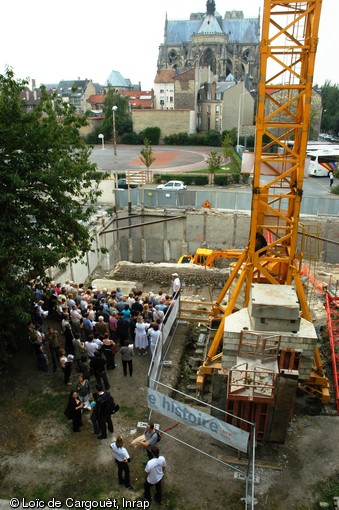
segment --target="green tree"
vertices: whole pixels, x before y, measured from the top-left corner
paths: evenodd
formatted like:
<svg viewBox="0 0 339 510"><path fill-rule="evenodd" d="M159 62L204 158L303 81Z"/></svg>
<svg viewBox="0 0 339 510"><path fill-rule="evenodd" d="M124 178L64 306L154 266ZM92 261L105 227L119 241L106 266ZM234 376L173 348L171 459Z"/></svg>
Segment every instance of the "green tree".
<svg viewBox="0 0 339 510"><path fill-rule="evenodd" d="M327 80L321 89L322 99L323 115L322 113L321 130L324 132L335 134L337 136L339 132L339 84L332 84Z"/></svg>
<svg viewBox="0 0 339 510"><path fill-rule="evenodd" d="M149 141L146 137L144 140L144 144L145 146L140 150L140 154L139 158L141 161L146 167L146 182L150 182L154 179L151 179L150 172L150 168L152 164L155 160L155 158L153 155L153 151Z"/></svg>
<svg viewBox="0 0 339 510"><path fill-rule="evenodd" d="M224 130L222 133L222 141L224 141L225 137L228 136L230 140L231 145L234 147L236 147L237 143L237 129L235 128L230 129L232 130Z"/></svg>
<svg viewBox="0 0 339 510"><path fill-rule="evenodd" d="M27 82L14 79L14 72L8 68L0 77L0 174L2 186L0 197L0 300L2 306L0 320L0 360L5 358L7 350L19 327L28 321L31 315L31 280L44 276L47 267L60 265L61 258L73 259L90 249L90 238L87 228L81 223L88 219L98 192L92 183L99 180L95 165L89 162L90 149L78 135L78 128L86 124L86 118L75 114L74 108L54 96L50 97L42 86L42 97L36 107L26 114L19 96Z"/></svg>
<svg viewBox="0 0 339 510"><path fill-rule="evenodd" d="M226 162L229 161L233 162L235 166L237 171L240 172L241 168L241 161L239 157L236 153L233 147L233 143L232 138L230 135L225 135L223 139L222 148L223 146L223 155Z"/></svg>
<svg viewBox="0 0 339 510"><path fill-rule="evenodd" d="M214 184L214 180L215 172L220 169L221 162L222 158L222 156L219 152L215 150L211 150L208 154L207 158L205 160L207 164L208 168L209 176L209 184Z"/></svg>
<svg viewBox="0 0 339 510"><path fill-rule="evenodd" d="M159 145L160 137L160 132L161 134L160 128L155 126L156 127L149 126L139 133L139 138L142 142L146 137L150 144L155 145Z"/></svg>
<svg viewBox="0 0 339 510"><path fill-rule="evenodd" d="M116 133L120 136L126 133L132 132L132 120L129 103L127 98L119 94L115 89L110 86L105 97L103 110L105 118L100 129L106 140L113 137L113 120L112 107L117 106L115 113L115 119Z"/></svg>

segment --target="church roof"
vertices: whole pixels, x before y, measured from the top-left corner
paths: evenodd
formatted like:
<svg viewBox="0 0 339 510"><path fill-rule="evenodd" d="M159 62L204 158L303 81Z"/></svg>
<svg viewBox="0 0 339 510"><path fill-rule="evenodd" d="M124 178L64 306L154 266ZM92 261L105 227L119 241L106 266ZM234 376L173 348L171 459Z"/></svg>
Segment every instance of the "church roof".
<svg viewBox="0 0 339 510"><path fill-rule="evenodd" d="M107 84L109 84L114 87L131 87L131 81L128 79L123 78L123 77L120 72L116 71L113 70L110 74L107 80Z"/></svg>
<svg viewBox="0 0 339 510"><path fill-rule="evenodd" d="M221 27L216 16L207 15L201 20L167 20L166 41L167 45L176 45L190 42L194 34L201 33L223 33L228 36L230 43L255 44L259 44L258 31L258 18L228 19L220 19Z"/></svg>
<svg viewBox="0 0 339 510"><path fill-rule="evenodd" d="M176 70L174 69L165 69L160 71L159 70L155 78L154 83L167 83L174 82L174 79L177 74Z"/></svg>
<svg viewBox="0 0 339 510"><path fill-rule="evenodd" d="M201 33L205 34L209 33L211 34L222 33L221 27L220 26L217 20L214 15L206 15L204 18L202 23L197 33Z"/></svg>
<svg viewBox="0 0 339 510"><path fill-rule="evenodd" d="M229 89L235 86L236 82L234 81L230 81L226 82L217 82L216 91L220 93L223 93L224 91Z"/></svg>
<svg viewBox="0 0 339 510"><path fill-rule="evenodd" d="M224 19L222 24L224 33L229 34L229 43L235 43L237 42L247 44L259 44L258 29L258 18L247 18L245 19Z"/></svg>

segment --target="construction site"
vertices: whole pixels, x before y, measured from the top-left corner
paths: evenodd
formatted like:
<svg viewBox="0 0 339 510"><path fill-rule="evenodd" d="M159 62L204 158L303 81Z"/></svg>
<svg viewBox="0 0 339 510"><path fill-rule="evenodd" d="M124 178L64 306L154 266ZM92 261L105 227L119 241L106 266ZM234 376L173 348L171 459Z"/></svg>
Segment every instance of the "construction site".
<svg viewBox="0 0 339 510"><path fill-rule="evenodd" d="M120 398L132 398L130 405L138 408L138 419L153 419L164 435L161 445L169 460L169 478L180 498L164 508L202 510L208 508L280 510L327 508L339 508L339 494L330 502L318 507L321 491L314 492L318 483L338 474L339 412L339 260L336 255L339 226L335 219L300 218L307 142L310 124L312 84L322 0L307 0L300 2L271 0L264 3L255 143L252 166L251 215L226 211L141 211L133 215L123 209L104 226L99 233L108 251L108 264L93 271L92 280L98 288L124 284L150 291L170 289L171 275L177 273L181 283L181 289L162 328L162 335L151 361L139 358L139 378L133 392L118 379L111 382ZM82 451L81 462L93 455L104 473L109 461L104 445L91 445L89 440L86 444L88 457ZM133 422L120 414L115 423L127 436ZM212 248L211 223L219 240L218 249ZM73 473L80 466L68 464L69 473ZM31 456L25 462L28 477ZM138 484L139 472L132 485ZM77 448L67 443L75 454ZM83 474L76 479L81 485Z"/></svg>
<svg viewBox="0 0 339 510"><path fill-rule="evenodd" d="M305 262L305 252L317 253L318 232L309 226L301 223L300 218L306 151L309 129L313 70L316 54L318 29L321 12L321 1L300 2L265 2L263 19L255 146L252 156L252 202L247 241L242 249L211 250L194 254L184 252L176 270L184 281L189 280L187 268L192 265L200 266L202 282L219 258L226 262L225 281L215 301L210 304L210 308L181 299L177 314L177 320L196 321L201 328L196 339L198 352L201 356L201 363L196 365L195 396L203 400L206 381L211 387L210 414L217 416L225 422L248 433L247 445L248 465L245 477L246 485L245 506L252 509L257 502L254 495L255 471L251 457L257 441L265 443L285 443L294 411L297 393L301 390L307 395L315 399L332 414L339 413L338 346L338 318L339 290L338 273L320 280ZM320 329L316 329L305 289L308 285L321 294L327 317ZM327 357L325 363L321 357L322 340L321 330L326 330ZM152 268L153 281L157 282L157 265ZM121 265L119 275L128 279ZM272 98L272 90L281 92ZM153 383L160 383L155 374ZM293 148L287 143L293 139ZM161 353L159 364L164 360Z"/></svg>
<svg viewBox="0 0 339 510"><path fill-rule="evenodd" d="M263 17L260 72L256 124L256 139L252 165L252 199L251 216L228 221L219 212L218 227L226 231L223 236L235 249L211 250L198 249L195 256L188 253L179 259L183 281L188 279L186 268L191 265L200 266L204 274L197 279L209 278L207 274L221 259L226 270L214 270L214 278L224 281L219 294L207 314L198 316L199 323L208 325L212 333L207 336L203 362L199 368L196 382L197 394L202 394L206 378L210 376L218 380L219 392L213 392L213 400L234 417L226 419L237 425L237 419L244 419L256 424L256 438L266 442L283 442L286 436L298 386L327 406L331 400L338 412L339 402L337 362L337 320L335 313L338 303L338 274L318 281L311 266L323 255L325 245L336 249L335 234L332 242L326 242L319 232L319 223L310 225L300 220L306 150L309 129L313 70L316 56L317 36L321 11L321 1L303 2L266 2ZM170 241L162 230L166 222L177 220L175 228L177 233L179 219L168 214L166 218L150 221L142 214L138 229L134 228L135 218L119 219L120 230L113 221L111 230L119 259L135 260L137 252L145 260L159 261L159 256L169 252ZM319 349L319 335L314 326L305 289L305 280L324 296L333 372L331 383L324 370ZM206 243L208 232L206 216L195 217L185 229L193 228L202 234L201 241ZM139 281L156 281L156 266L148 278L137 275ZM184 250L184 233L175 238ZM148 229L152 230L152 241L146 241ZM271 90L280 91L279 100L271 94ZM162 243L154 243L157 229ZM120 269L121 278L129 280L128 275ZM198 310L187 320L196 320ZM308 264L303 260L310 255Z"/></svg>

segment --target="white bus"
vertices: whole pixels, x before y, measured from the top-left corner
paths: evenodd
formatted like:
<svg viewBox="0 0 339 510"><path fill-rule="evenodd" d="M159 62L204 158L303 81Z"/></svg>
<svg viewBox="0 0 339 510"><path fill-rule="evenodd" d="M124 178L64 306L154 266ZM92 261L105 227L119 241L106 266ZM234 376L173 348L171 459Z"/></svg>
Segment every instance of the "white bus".
<svg viewBox="0 0 339 510"><path fill-rule="evenodd" d="M339 145L326 142L309 141L307 144L306 153L313 152L319 150L319 151L330 150L330 151L335 150L339 150ZM294 146L294 141L288 141L287 143L288 147L293 148Z"/></svg>
<svg viewBox="0 0 339 510"><path fill-rule="evenodd" d="M338 167L339 161L339 150L329 149L327 150L315 150L307 151L307 157L309 158L308 173L309 176L315 176L319 177L328 176L330 169L335 174Z"/></svg>

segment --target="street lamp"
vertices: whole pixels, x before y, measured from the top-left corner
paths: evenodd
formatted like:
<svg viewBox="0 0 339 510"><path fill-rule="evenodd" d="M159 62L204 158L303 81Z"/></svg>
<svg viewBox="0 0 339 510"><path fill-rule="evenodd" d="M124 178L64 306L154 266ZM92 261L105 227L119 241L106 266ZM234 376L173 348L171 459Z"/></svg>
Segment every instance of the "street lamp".
<svg viewBox="0 0 339 510"><path fill-rule="evenodd" d="M256 89L251 89L250 91L246 91L240 94L239 98L238 113L238 118L237 137L237 145L236 149L239 155L240 136L240 132L242 125L241 119L242 121L244 103L243 98L246 94L250 94L256 91L254 90Z"/></svg>
<svg viewBox="0 0 339 510"><path fill-rule="evenodd" d="M113 118L113 136L114 152L114 156L117 156L116 141L116 135L115 118L115 112L116 112L118 108L115 104L112 108Z"/></svg>
<svg viewBox="0 0 339 510"><path fill-rule="evenodd" d="M102 150L104 150L104 136L103 134L99 134L98 137L99 138L101 139L102 143Z"/></svg>

